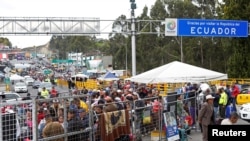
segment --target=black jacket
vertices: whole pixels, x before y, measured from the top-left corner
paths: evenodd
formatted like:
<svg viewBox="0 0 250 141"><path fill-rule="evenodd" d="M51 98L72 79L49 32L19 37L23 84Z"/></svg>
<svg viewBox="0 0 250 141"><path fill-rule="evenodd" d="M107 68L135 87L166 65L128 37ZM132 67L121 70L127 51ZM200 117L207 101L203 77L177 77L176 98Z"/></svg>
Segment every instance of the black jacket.
<svg viewBox="0 0 250 141"><path fill-rule="evenodd" d="M218 107L219 106L219 102L220 96L219 94L212 94L213 97L215 97L214 100L213 105L214 103L214 107Z"/></svg>

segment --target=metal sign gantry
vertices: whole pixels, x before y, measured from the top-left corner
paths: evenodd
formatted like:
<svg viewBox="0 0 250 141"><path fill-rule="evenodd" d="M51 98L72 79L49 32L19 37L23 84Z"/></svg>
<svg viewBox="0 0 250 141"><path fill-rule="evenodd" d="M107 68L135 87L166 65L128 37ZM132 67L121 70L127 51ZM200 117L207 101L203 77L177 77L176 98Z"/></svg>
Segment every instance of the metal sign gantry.
<svg viewBox="0 0 250 141"><path fill-rule="evenodd" d="M17 36L28 35L32 36L43 35L71 36L96 35L104 34L117 33L117 31L109 31L111 32L103 31L106 29L101 29L101 25L111 25L115 22L123 23L120 25L127 28L118 32L121 33L130 35L132 30L130 30L132 21L131 19L123 20L108 20L102 20L99 18L95 18L73 17L75 18L69 17L0 17L0 36ZM164 31L163 27L160 31L156 30L162 25L163 20L135 20L135 34L164 34Z"/></svg>
<svg viewBox="0 0 250 141"><path fill-rule="evenodd" d="M131 12L131 19L125 20L100 20L99 18L67 17L0 17L0 36L22 36L20 35L31 36L43 35L48 36L48 35L61 36L81 36L107 34L111 34L120 33L124 34L131 35L132 64L132 76L136 76L136 45L135 36L138 34L158 34L156 35L164 34L164 28L160 28L165 20L136 20L133 9ZM117 31L105 32L100 29L100 25L106 22L111 23L108 25L113 25L112 23L120 23L121 29L123 30Z"/></svg>

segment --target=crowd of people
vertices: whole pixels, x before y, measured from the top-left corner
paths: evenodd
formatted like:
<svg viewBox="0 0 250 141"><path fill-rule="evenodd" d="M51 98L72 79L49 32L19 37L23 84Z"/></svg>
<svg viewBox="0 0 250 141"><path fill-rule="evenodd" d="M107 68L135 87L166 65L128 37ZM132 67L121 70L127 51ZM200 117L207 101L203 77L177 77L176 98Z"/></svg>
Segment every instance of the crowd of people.
<svg viewBox="0 0 250 141"><path fill-rule="evenodd" d="M208 141L208 125L217 125L215 124L224 125L232 125L237 123L239 117L237 113L236 102L237 95L240 93L239 87L235 84L231 85L233 86L228 85L224 88L225 87L220 87L217 89L208 89L203 93L198 96L200 96L204 97L204 101L202 101L198 104L200 104L198 115L198 121L200 124L201 129L202 133L202 140L204 141Z"/></svg>
<svg viewBox="0 0 250 141"><path fill-rule="evenodd" d="M20 140L28 139L32 140L32 135L33 125L37 123L38 131L38 136L40 139L50 137L56 135L61 135L66 132L69 133L80 131L82 133L70 135L60 137L58 140L64 140L66 137L68 141L83 140L88 140L90 137L89 130L94 128L95 132L94 137L96 141L101 140L99 117L103 112L109 112L121 110L128 110L130 115L131 134L132 132L132 122L135 122L136 130L142 134L147 134L153 129L159 129L159 124L158 122L159 118L158 113L161 107L162 99L159 95L159 91L155 88L149 88L143 87L133 88L131 83L121 87L113 88L111 87L102 89L90 90L85 89L73 94L72 97L68 98L58 97L58 95L54 95L45 88L38 94L36 103L37 117L36 116L37 122L33 124L32 109L32 104L25 104L17 105L16 109L19 121L20 128L25 127L25 132L21 131L17 135ZM143 113L146 109L150 112L151 122L146 125L143 122ZM130 134L119 137L117 140L122 140L131 138ZM22 100L31 100L31 95L35 95L30 93ZM53 100L49 99L53 97Z"/></svg>
<svg viewBox="0 0 250 141"><path fill-rule="evenodd" d="M167 98L160 96L160 91L154 86L147 87L146 85L140 85L128 81L123 83L116 82L116 85L112 84L106 88L90 90L85 89L72 93L72 98L63 98L53 92L48 92L45 87L40 93L38 93L36 106L37 112L37 122L33 123L32 111L32 106L25 104L17 106L17 112L19 117L23 117L19 121L20 126L27 127L26 131L18 133L17 135L20 140L27 139L32 140L32 136L33 124L37 124L38 130L38 135L39 139L50 137L57 135L63 135L57 138L57 141L63 140L67 137L68 141L83 140L88 140L95 137L95 141L101 140L101 136L100 129L102 125L99 120L102 113L111 112L121 110L128 110L130 115L131 134L122 136L121 136L115 140L129 140L133 138L132 133L133 123L136 130L136 135L143 135L147 134L153 130L159 129L159 122L160 118L159 113L161 109L164 111L169 111L168 102ZM211 124L234 124L237 122L238 116L236 112L235 100L240 91L237 85L216 88L210 87L205 90L200 90L200 85L187 83L182 89L181 93L176 95L176 108L175 112L178 126L181 128L183 120L190 126L194 126L196 124L196 120L188 103L191 93L194 93L194 97L197 104L197 114L203 136L203 141L207 141L207 127ZM149 111L150 119L148 123L144 121L146 111ZM234 112L227 113L227 107L231 106ZM30 93L22 100L30 100ZM81 132L76 134L63 134L66 133L74 133L76 132ZM94 131L94 135L90 134L90 130ZM55 87L50 91L57 91Z"/></svg>

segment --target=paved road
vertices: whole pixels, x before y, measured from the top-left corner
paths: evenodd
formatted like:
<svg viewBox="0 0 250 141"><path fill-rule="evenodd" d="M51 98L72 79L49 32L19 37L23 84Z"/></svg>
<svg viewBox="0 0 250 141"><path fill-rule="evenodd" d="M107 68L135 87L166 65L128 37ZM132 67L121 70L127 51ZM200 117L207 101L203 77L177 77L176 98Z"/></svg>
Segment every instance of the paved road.
<svg viewBox="0 0 250 141"><path fill-rule="evenodd" d="M28 88L28 92L30 93L32 97L36 97L38 92L38 89L33 89L30 85ZM68 92L68 89L64 87L62 87L56 86L56 90L60 93L63 93ZM5 91L5 85L1 83L0 84L0 91ZM27 94L28 93L18 93L23 97L25 97ZM13 91L13 86L11 86L11 90Z"/></svg>

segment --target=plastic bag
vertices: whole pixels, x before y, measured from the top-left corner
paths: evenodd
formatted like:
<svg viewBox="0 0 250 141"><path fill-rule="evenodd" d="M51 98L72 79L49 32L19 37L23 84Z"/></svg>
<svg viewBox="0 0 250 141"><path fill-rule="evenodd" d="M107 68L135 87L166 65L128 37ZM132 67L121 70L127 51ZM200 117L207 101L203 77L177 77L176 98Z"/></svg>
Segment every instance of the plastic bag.
<svg viewBox="0 0 250 141"><path fill-rule="evenodd" d="M143 113L143 124L150 124L152 119L151 118L150 110L145 110Z"/></svg>

